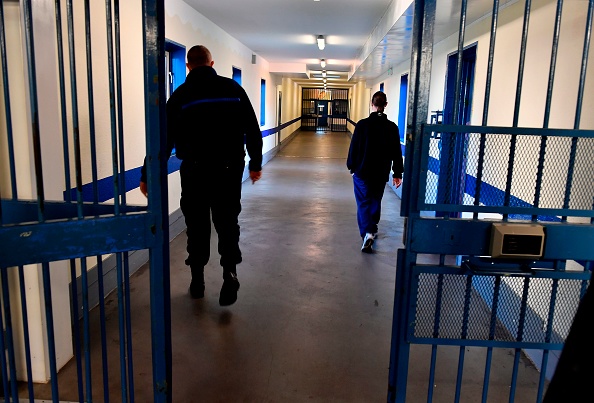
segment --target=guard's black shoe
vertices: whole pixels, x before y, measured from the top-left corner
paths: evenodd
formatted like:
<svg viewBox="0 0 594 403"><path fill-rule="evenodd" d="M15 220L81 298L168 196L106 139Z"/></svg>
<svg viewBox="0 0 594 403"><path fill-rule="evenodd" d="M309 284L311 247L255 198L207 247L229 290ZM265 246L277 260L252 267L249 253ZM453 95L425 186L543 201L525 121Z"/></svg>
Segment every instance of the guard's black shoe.
<svg viewBox="0 0 594 403"><path fill-rule="evenodd" d="M193 280L190 285L189 291L192 298L195 299L199 299L204 297L205 286L204 282L195 281Z"/></svg>
<svg viewBox="0 0 594 403"><path fill-rule="evenodd" d="M237 299L237 292L240 286L240 284L235 273L225 273L224 280L220 293L219 302L220 306L227 306L231 305L235 303Z"/></svg>

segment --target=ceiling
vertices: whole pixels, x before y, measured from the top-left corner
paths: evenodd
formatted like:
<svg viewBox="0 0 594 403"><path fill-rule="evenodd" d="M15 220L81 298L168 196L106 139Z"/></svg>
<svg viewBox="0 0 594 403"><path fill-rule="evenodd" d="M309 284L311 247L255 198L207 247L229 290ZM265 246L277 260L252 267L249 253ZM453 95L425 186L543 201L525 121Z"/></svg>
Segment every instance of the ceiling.
<svg viewBox="0 0 594 403"><path fill-rule="evenodd" d="M388 69L410 59L413 6L412 0L195 0L184 0L189 5L261 57L270 62L270 72L292 78L305 87L323 87L320 59L326 59L327 84L329 88L347 88L362 80L373 80L386 73ZM458 31L461 0L440 0L436 15L435 36L436 42ZM469 23L489 14L493 0L469 0L467 19ZM323 35L326 40L325 50L319 50L315 42L318 35ZM499 4L517 1L517 0L504 1Z"/></svg>

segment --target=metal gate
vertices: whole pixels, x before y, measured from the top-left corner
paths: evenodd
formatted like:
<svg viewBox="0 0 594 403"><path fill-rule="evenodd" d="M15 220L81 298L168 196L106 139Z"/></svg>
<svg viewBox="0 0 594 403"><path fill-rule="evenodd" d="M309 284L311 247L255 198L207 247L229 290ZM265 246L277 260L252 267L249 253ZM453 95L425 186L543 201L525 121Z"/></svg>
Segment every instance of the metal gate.
<svg viewBox="0 0 594 403"><path fill-rule="evenodd" d="M150 294L153 397L155 402L171 401L171 346L170 333L168 223L166 158L159 158L160 150L166 148L162 137L164 118L164 4L162 0L145 0L137 5L138 24L132 28L121 17L119 0L96 3L87 1L75 3L70 0L39 1L23 0L19 2L3 1L0 7L0 48L2 59L2 106L0 134L0 227L1 333L0 338L2 390L5 401L35 400L128 401L135 401L132 325L130 302L130 252L147 250L150 257ZM124 101L144 104L149 195L148 207L129 205L125 194L138 186L139 167L126 167L124 126L130 117L123 114ZM144 89L126 101L124 97L120 37L120 27L137 30L145 60L135 60L133 66L123 66L144 79ZM103 283L107 261L114 261L116 302L119 321L119 346L113 354L105 333L105 296L110 290ZM64 398L59 389L58 369L71 359L76 361L76 379L61 380L77 387L77 397ZM107 80L107 104L99 105L97 91L106 89L93 86L99 71L93 57L106 62L101 69ZM51 386L51 394L40 394L34 381L38 367L42 383L45 379ZM98 295L98 316L91 313L90 291ZM120 357L119 365L108 366L107 356L116 354ZM92 360L90 349L100 344L98 362ZM95 127L107 121L107 130L100 132ZM97 276L97 284L91 287L90 272ZM24 77L15 79L24 68ZM76 64L86 62L83 70Z"/></svg>
<svg viewBox="0 0 594 403"><path fill-rule="evenodd" d="M324 89L304 88L302 91L302 105L301 130L322 132L325 131L347 131L348 107L348 89Z"/></svg>
<svg viewBox="0 0 594 403"><path fill-rule="evenodd" d="M502 83L494 80L493 70L500 3L494 0L489 14L491 22L486 73L482 82L476 81L475 86L484 86L484 106L481 124L473 126L454 120L453 124L427 124L435 32L439 27L436 16L441 0L416 0L414 6L413 46L411 62L405 174L401 214L406 217L405 248L398 252L388 396L388 402L406 402L410 371L416 367L426 368L425 396L415 395L415 401L433 401L439 393L439 401L490 401L495 375L510 401L541 401L554 366L552 357L562 348L578 304L589 284L594 256L594 182L591 175L594 156L594 130L580 130L592 25L593 0L586 5L581 58L576 62L579 73L575 98L562 100L576 106L573 128L549 129L557 56L560 50L560 30L563 1L557 0L550 54L540 62L549 66L548 77L541 92L545 97L542 127L519 126L523 80L530 73L525 66L526 53L532 4L530 0L524 3L520 43L505 43L519 48L519 65L506 60L517 79L512 124L508 127L487 125L490 112L503 105L490 105L491 90ZM523 363L527 356L539 370L539 377L532 390L519 392ZM458 56L464 52L470 1L462 0L459 4ZM464 98L461 92L462 60L458 58L453 116L457 117ZM514 357L510 368L494 368L494 356L502 350ZM411 350L419 346L427 346L426 363L412 358ZM480 365L466 361L470 349L480 349ZM449 367L437 375L437 362L449 355ZM445 376L453 387L446 390L442 387ZM440 9L450 9L450 2ZM467 380L472 371L473 381Z"/></svg>

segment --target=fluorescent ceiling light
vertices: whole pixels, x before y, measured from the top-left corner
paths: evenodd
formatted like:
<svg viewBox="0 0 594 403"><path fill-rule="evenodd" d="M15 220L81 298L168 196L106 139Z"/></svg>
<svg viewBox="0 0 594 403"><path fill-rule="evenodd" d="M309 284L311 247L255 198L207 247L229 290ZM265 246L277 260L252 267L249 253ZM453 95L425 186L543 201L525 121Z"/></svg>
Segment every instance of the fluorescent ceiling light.
<svg viewBox="0 0 594 403"><path fill-rule="evenodd" d="M325 77L321 74L317 73L318 74L312 74L311 77L315 78L329 78L338 79L342 77L340 75L326 74L326 76Z"/></svg>
<svg viewBox="0 0 594 403"><path fill-rule="evenodd" d="M319 49L322 50L325 48L325 39L323 35L318 35L317 38L317 44Z"/></svg>
<svg viewBox="0 0 594 403"><path fill-rule="evenodd" d="M326 63L325 59L321 59L321 60L320 64L322 68L325 68L326 67Z"/></svg>

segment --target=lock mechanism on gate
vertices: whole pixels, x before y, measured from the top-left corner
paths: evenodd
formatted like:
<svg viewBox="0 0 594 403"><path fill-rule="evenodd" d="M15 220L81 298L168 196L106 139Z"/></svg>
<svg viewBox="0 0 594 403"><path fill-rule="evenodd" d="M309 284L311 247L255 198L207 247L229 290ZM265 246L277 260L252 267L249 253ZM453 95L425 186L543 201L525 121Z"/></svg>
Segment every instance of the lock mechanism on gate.
<svg viewBox="0 0 594 403"><path fill-rule="evenodd" d="M491 228L490 251L491 258L517 258L537 259L541 258L543 254L545 235L543 226L538 224L518 223L493 223Z"/></svg>

